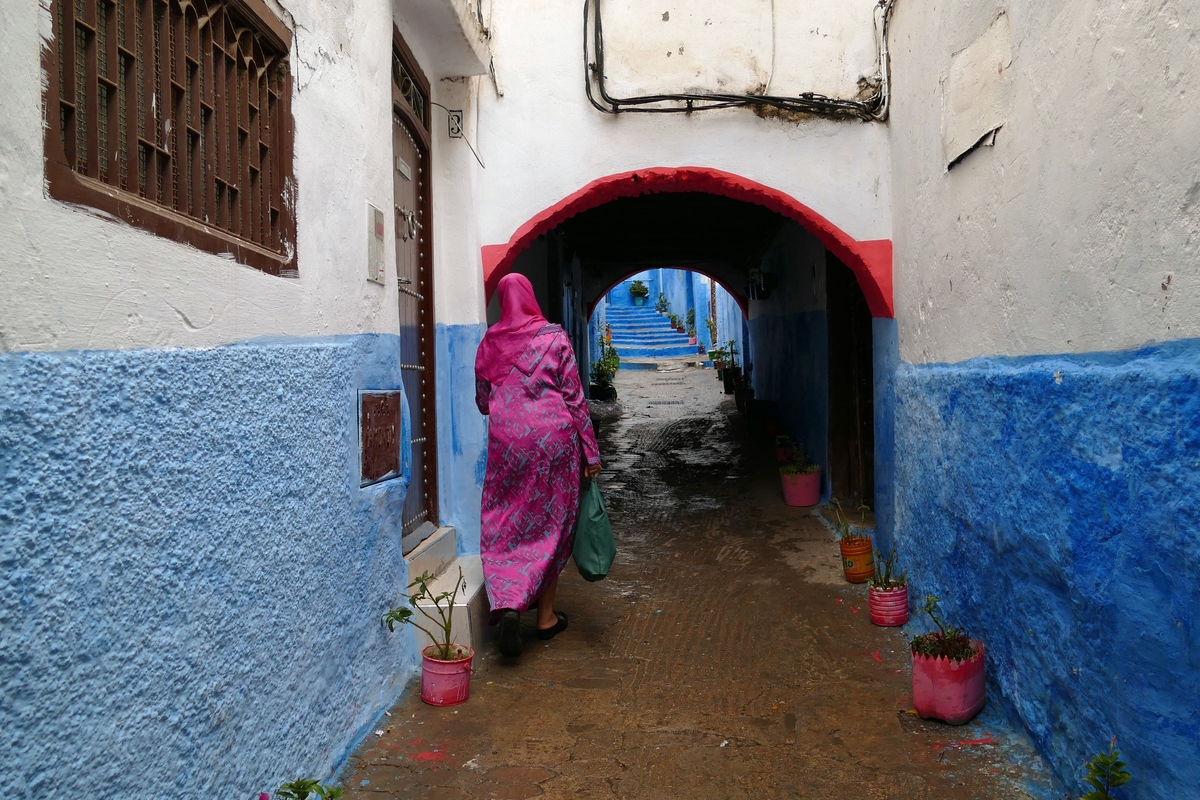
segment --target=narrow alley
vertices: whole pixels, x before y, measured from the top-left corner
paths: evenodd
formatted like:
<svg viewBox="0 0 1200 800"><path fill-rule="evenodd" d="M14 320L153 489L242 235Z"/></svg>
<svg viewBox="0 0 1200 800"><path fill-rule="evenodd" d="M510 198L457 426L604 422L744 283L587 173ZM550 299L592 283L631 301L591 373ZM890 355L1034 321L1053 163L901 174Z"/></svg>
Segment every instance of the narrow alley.
<svg viewBox="0 0 1200 800"><path fill-rule="evenodd" d="M685 798L1055 798L1062 797L1026 739L991 705L970 725L958 728L919 719L911 710L911 672L904 631L874 627L866 615L866 589L845 582L832 535L812 511L783 505L771 453L746 437L743 420L711 370L675 366L669 371L621 369L615 381L624 413L598 429L606 466L601 481L618 542L618 558L608 579L588 585L569 564L559 589L559 607L571 616L568 632L545 644L533 637L533 614L525 614L523 657L509 663L489 648L473 675L471 701L455 708L430 707L411 690L361 746L342 775L347 800L558 797Z"/></svg>

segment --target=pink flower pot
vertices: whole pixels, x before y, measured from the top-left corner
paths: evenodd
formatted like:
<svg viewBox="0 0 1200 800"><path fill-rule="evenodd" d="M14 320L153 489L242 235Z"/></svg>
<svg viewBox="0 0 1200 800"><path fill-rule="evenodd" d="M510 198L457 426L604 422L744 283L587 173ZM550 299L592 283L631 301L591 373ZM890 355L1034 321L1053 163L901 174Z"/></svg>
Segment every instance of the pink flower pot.
<svg viewBox="0 0 1200 800"><path fill-rule="evenodd" d="M780 475L785 504L789 506L813 506L819 502L821 486L820 479L820 469L812 473L791 475L781 473Z"/></svg>
<svg viewBox="0 0 1200 800"><path fill-rule="evenodd" d="M984 647L981 642L972 639L972 646L977 653L971 659L959 662L940 657L932 658L913 653L913 698L916 711L923 718L939 719L953 725L961 725L973 718L984 705L986 689Z"/></svg>
<svg viewBox="0 0 1200 800"><path fill-rule="evenodd" d="M793 447L776 446L776 455L777 463L782 464L786 464L791 462L793 458Z"/></svg>
<svg viewBox="0 0 1200 800"><path fill-rule="evenodd" d="M889 627L903 626L908 620L909 615L907 586L883 590L869 587L868 594L868 605L871 622L878 626Z"/></svg>
<svg viewBox="0 0 1200 800"><path fill-rule="evenodd" d="M471 670L474 652L471 648L459 645L468 654L460 659L449 661L437 660L430 655L437 650L437 645L431 645L423 649L421 698L425 703L436 706L447 706L461 704L469 698Z"/></svg>
<svg viewBox="0 0 1200 800"><path fill-rule="evenodd" d="M693 336L688 338L688 344L693 346L697 344L697 337Z"/></svg>

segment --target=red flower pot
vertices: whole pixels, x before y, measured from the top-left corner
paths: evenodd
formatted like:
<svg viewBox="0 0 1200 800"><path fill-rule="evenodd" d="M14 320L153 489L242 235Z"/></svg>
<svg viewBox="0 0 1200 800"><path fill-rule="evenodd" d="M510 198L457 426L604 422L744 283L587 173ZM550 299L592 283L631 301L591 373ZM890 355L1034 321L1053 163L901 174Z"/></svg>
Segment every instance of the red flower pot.
<svg viewBox="0 0 1200 800"><path fill-rule="evenodd" d="M461 704L469 698L471 669L474 654L472 649L466 646L458 645L467 655L456 660L444 661L433 658L431 654L437 650L437 645L430 645L422 650L422 667L421 700L428 704L438 706L447 706Z"/></svg>
<svg viewBox="0 0 1200 800"><path fill-rule="evenodd" d="M923 718L939 719L953 725L964 724L974 717L984 705L986 688L984 648L983 643L973 639L971 643L976 652L972 658L959 662L940 657L932 658L913 653L913 698L916 711Z"/></svg>
<svg viewBox="0 0 1200 800"><path fill-rule="evenodd" d="M780 475L785 504L789 506L813 506L819 502L821 486L820 477L820 469L812 473L791 475L781 473Z"/></svg>
<svg viewBox="0 0 1200 800"><path fill-rule="evenodd" d="M886 627L902 626L908 621L909 615L907 586L888 589L868 588L868 604L870 619L876 625Z"/></svg>

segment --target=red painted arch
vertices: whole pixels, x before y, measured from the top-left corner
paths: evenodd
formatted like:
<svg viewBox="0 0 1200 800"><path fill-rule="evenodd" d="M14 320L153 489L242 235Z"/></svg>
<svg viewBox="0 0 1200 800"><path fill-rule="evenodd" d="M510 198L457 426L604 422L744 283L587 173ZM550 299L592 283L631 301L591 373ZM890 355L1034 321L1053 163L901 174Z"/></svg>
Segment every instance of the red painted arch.
<svg viewBox="0 0 1200 800"><path fill-rule="evenodd" d="M482 246L482 255L486 295L489 301L500 279L510 271L517 255L537 239L571 217L615 199L659 192L704 192L761 205L797 222L814 234L823 245L854 272L873 317L894 317L892 289L892 241L887 239L862 241L854 239L821 215L783 192L732 173L705 167L675 167L642 169L599 178L536 215L522 225L505 244Z"/></svg>

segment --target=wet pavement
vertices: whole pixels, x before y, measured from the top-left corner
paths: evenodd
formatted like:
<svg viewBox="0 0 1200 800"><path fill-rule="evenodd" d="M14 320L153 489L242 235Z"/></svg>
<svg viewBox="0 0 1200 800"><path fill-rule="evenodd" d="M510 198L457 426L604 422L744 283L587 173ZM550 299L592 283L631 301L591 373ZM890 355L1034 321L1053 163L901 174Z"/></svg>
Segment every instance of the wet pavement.
<svg viewBox="0 0 1200 800"><path fill-rule="evenodd" d="M341 778L347 800L395 798L736 798L1063 798L1029 745L992 707L963 728L922 721L911 710L910 662L903 631L875 628L866 614L866 589L845 583L832 534L810 511L784 507L769 450L747 443L741 421L710 370L678 369L671 372L621 371L617 380L623 414L599 430L606 470L600 478L618 541L618 556L608 580L588 585L569 564L560 583L557 608L570 614L570 629L548 643L534 638L534 614L524 614L524 654L512 661L490 652L476 666L469 702L450 710L425 706L411 690L352 757Z"/></svg>

